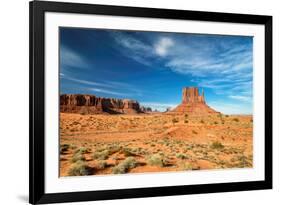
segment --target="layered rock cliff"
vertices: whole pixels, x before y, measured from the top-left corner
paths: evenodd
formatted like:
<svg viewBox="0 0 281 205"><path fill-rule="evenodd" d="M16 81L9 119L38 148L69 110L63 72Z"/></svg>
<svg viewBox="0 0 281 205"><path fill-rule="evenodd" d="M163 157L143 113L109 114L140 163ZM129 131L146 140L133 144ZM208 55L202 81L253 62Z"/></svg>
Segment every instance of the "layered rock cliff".
<svg viewBox="0 0 281 205"><path fill-rule="evenodd" d="M179 105L174 109L170 112L177 113L182 113L197 114L201 115L202 114L213 114L220 113L211 108L207 105L205 99L204 92L203 90L201 96L197 87L184 87L182 91L182 103Z"/></svg>
<svg viewBox="0 0 281 205"><path fill-rule="evenodd" d="M123 99L108 98L98 97L94 95L71 94L62 94L60 97L60 111L63 112L69 113L92 114L108 113L111 114L124 114L139 113L143 112L140 107L139 103L135 100Z"/></svg>

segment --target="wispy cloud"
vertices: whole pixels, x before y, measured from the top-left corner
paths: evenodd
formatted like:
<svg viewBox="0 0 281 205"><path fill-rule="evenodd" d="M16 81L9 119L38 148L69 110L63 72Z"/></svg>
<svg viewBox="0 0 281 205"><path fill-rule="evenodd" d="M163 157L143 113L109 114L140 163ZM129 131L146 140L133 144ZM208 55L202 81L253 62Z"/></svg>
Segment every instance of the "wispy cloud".
<svg viewBox="0 0 281 205"><path fill-rule="evenodd" d="M119 32L115 32L111 34L113 35L112 36L117 44L118 44L118 48L124 55L125 56L132 59L137 62L147 66L151 66L151 52L153 49L151 45L147 44L142 41L127 34ZM121 45L121 49L119 48Z"/></svg>
<svg viewBox="0 0 281 205"><path fill-rule="evenodd" d="M230 95L229 97L236 100L244 101L248 102L252 99L248 96L234 95Z"/></svg>
<svg viewBox="0 0 281 205"><path fill-rule="evenodd" d="M216 37L215 40L206 40L205 38L193 37L192 39L172 36L166 34L160 35L147 41L141 40L135 37L117 32L114 36L115 40L121 47L122 53L125 50L127 56L132 59L142 64L149 65L155 65L155 59L160 59L163 68L165 68L182 75L192 76L194 83L199 86L211 89L218 95L223 94L234 100L247 101L251 101L252 97L252 93L247 91L252 90L253 57L251 41L245 43L244 41L240 42L234 38Z"/></svg>
<svg viewBox="0 0 281 205"><path fill-rule="evenodd" d="M135 95L137 96L141 96L143 95L143 91L134 87L133 85L126 83L122 82L110 81L102 81L84 80L77 78L71 77L63 73L60 73L60 77L63 79L70 81L75 82L81 85L85 88L84 89L106 94L122 96L131 96Z"/></svg>
<svg viewBox="0 0 281 205"><path fill-rule="evenodd" d="M68 66L77 68L81 68L83 69L91 67L89 63L86 58L85 58L80 54L76 52L70 48L63 45L61 45L60 48L60 62L62 67L64 68Z"/></svg>
<svg viewBox="0 0 281 205"><path fill-rule="evenodd" d="M103 83L91 81L85 80L80 79L71 77L69 76L64 75L66 74L61 73L61 77L64 79L79 83L81 84L93 86L99 86L103 87L114 88L114 86L112 85L106 84L108 83Z"/></svg>
<svg viewBox="0 0 281 205"><path fill-rule="evenodd" d="M97 88L90 88L90 90L96 92L100 93L114 95L123 96L127 96L130 94L124 93L122 93L109 90Z"/></svg>

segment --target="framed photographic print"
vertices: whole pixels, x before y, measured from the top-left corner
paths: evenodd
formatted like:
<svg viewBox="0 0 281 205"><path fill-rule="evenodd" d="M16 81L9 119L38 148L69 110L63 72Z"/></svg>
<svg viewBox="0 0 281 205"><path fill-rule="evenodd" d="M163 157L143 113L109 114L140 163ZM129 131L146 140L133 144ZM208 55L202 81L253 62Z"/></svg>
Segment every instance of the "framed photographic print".
<svg viewBox="0 0 281 205"><path fill-rule="evenodd" d="M266 189L272 188L272 17L268 16L160 9L34 1L30 3L30 200L32 204L129 198Z"/></svg>

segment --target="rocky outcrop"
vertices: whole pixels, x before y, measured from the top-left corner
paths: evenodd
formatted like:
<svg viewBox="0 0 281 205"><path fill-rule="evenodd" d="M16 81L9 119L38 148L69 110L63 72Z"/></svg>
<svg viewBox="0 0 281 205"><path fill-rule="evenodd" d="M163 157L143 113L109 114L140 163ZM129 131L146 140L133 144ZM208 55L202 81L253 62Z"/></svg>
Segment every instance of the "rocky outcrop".
<svg viewBox="0 0 281 205"><path fill-rule="evenodd" d="M211 114L215 114L220 113L211 108L207 105L205 99L204 92L202 89L202 94L200 95L197 87L184 87L182 91L182 103L176 107L176 108L169 112L176 113L186 113L198 115Z"/></svg>
<svg viewBox="0 0 281 205"><path fill-rule="evenodd" d="M152 112L152 108L148 107L141 106L140 109L141 111L145 113L149 113Z"/></svg>
<svg viewBox="0 0 281 205"><path fill-rule="evenodd" d="M122 99L108 98L98 97L94 95L72 94L62 94L60 97L60 111L63 112L69 113L92 114L99 114L103 113L116 114L128 114L139 113L143 112L140 108L140 106L138 102L134 100L126 99Z"/></svg>

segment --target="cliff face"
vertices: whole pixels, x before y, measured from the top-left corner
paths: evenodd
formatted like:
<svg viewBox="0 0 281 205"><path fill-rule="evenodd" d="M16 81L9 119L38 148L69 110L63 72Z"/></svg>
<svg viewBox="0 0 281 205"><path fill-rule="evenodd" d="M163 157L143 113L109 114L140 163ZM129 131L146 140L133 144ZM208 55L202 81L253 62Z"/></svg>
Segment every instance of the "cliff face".
<svg viewBox="0 0 281 205"><path fill-rule="evenodd" d="M109 98L97 97L93 95L71 94L64 94L60 96L60 111L63 112L71 113L90 114L98 114L102 113L117 114L121 114L138 113L142 112L139 104L137 101L126 99L121 99Z"/></svg>
<svg viewBox="0 0 281 205"><path fill-rule="evenodd" d="M182 91L182 103L179 105L174 109L170 112L178 113L182 113L197 114L201 115L202 114L213 114L220 113L211 108L207 105L205 99L204 92L203 90L201 96L197 87L184 87Z"/></svg>

